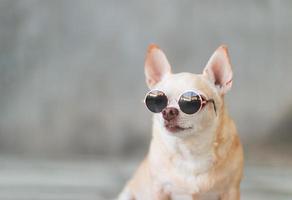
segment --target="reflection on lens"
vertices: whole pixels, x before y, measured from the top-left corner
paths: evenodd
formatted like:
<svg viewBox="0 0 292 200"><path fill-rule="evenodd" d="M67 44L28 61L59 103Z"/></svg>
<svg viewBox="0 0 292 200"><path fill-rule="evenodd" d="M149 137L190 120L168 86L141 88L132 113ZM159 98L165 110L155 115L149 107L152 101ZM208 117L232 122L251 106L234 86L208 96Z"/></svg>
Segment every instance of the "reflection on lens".
<svg viewBox="0 0 292 200"><path fill-rule="evenodd" d="M151 112L158 113L160 112L167 106L168 100L165 94L161 91L157 90L152 90L154 91L149 92L147 96L146 95L145 103L147 107Z"/></svg>
<svg viewBox="0 0 292 200"><path fill-rule="evenodd" d="M197 112L201 107L201 100L200 95L192 91L188 91L181 95L181 96L178 103L181 110L182 111L187 114L193 114Z"/></svg>

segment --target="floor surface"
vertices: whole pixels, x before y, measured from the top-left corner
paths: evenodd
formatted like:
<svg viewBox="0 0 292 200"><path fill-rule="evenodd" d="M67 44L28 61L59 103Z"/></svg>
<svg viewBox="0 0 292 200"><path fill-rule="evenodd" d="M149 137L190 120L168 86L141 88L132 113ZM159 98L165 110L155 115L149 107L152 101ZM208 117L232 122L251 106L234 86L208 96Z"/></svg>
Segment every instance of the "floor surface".
<svg viewBox="0 0 292 200"><path fill-rule="evenodd" d="M137 161L116 160L94 159L53 159L49 160L20 158L0 156L0 199L7 200L95 200L114 199L122 188L125 182L136 167L138 163ZM247 165L245 171L245 176L242 185L242 200L292 200L292 168L285 168L262 166L255 166Z"/></svg>

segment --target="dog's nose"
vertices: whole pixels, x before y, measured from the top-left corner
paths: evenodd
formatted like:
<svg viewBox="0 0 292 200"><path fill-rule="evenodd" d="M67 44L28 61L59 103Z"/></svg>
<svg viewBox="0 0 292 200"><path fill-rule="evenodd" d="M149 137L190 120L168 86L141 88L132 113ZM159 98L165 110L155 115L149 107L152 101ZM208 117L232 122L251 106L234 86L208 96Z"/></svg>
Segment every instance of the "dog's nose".
<svg viewBox="0 0 292 200"><path fill-rule="evenodd" d="M163 118L168 121L169 121L177 117L179 113L179 110L176 108L172 107L168 107L164 109L163 108L162 114Z"/></svg>

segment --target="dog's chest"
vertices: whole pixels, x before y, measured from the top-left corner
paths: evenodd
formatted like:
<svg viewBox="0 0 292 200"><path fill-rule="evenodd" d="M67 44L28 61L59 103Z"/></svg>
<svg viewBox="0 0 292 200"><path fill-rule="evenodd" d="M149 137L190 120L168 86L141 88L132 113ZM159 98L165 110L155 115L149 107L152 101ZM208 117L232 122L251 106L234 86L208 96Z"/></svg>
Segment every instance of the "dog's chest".
<svg viewBox="0 0 292 200"><path fill-rule="evenodd" d="M197 200L218 200L220 196L219 195L218 193L213 192L209 192L198 196L193 197ZM193 200L192 196L190 195L171 195L171 199L174 200Z"/></svg>
<svg viewBox="0 0 292 200"><path fill-rule="evenodd" d="M169 180L168 181L170 189L170 191L186 192L191 193L196 193L200 191L205 190L210 187L211 183L210 182L209 173L207 172L210 167L211 163L211 161L207 160L202 161L202 160L195 161L191 160L185 161L178 159L173 162L173 166L169 171L172 176L169 176Z"/></svg>
<svg viewBox="0 0 292 200"><path fill-rule="evenodd" d="M213 184L213 180L209 175L208 171L211 167L213 163L213 158L210 154L202 156L196 159L192 157L182 156L181 155L172 157L167 160L169 162L164 162L164 167L163 165L157 168L156 173L157 180L164 190L168 191L172 193L181 194L191 194L198 193L203 191L207 191L211 188Z"/></svg>

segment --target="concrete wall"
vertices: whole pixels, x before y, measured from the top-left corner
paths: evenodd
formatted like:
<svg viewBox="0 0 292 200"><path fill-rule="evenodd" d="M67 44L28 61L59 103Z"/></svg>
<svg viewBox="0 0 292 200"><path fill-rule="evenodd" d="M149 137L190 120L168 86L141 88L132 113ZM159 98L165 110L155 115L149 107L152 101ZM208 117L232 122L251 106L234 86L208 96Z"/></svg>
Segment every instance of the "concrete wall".
<svg viewBox="0 0 292 200"><path fill-rule="evenodd" d="M54 0L48 1L26 0L1 0L0 6L0 151L8 153L47 154L76 154L112 155L129 154L146 151L150 136L151 115L144 107L142 100L147 89L145 85L143 70L145 52L148 44L154 42L160 45L167 55L175 72L187 71L200 73L214 49L222 43L229 45L234 71L234 87L227 97L229 109L237 124L242 137L245 142L275 138L281 133L290 142L291 127L280 124L292 124L292 57L292 1L205 1L168 1L164 0L132 1Z"/></svg>

